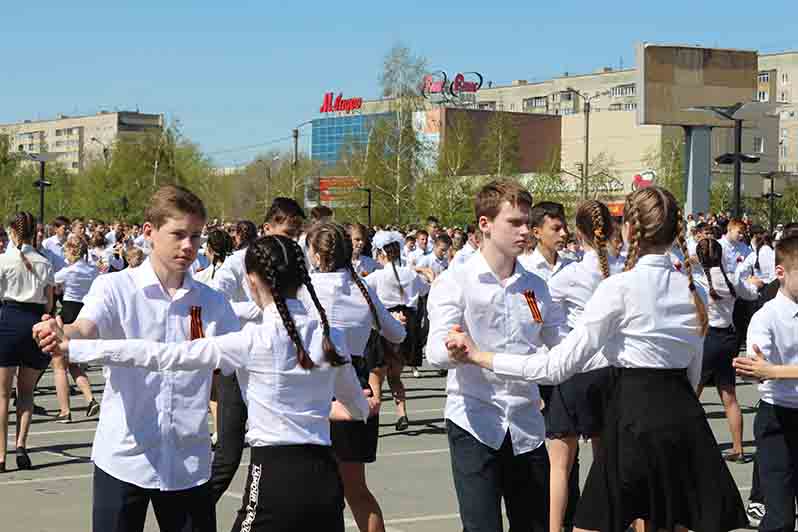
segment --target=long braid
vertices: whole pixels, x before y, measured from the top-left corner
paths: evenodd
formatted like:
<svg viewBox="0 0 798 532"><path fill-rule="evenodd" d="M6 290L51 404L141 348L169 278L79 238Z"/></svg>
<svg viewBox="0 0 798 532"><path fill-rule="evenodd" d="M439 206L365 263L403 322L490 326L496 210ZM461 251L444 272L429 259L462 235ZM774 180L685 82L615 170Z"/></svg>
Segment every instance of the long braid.
<svg viewBox="0 0 798 532"><path fill-rule="evenodd" d="M612 229L612 223L611 216L607 207L602 203L596 200L590 200L581 204L577 210L576 219L576 226L585 238L590 239L590 244L595 250L598 256L600 269L604 278L608 278L610 274L609 261L607 248L608 234Z"/></svg>
<svg viewBox="0 0 798 532"><path fill-rule="evenodd" d="M387 245L383 251L390 262L393 270L394 275L398 285L400 294L403 299L405 296L405 291L400 279L396 266L396 261L398 261L400 257L400 251L399 244L395 242L392 242Z"/></svg>
<svg viewBox="0 0 798 532"><path fill-rule="evenodd" d="M733 285L728 278L723 265L722 259L719 263L719 267L720 269L726 284L733 298L737 297L736 291Z"/></svg>
<svg viewBox="0 0 798 532"><path fill-rule="evenodd" d="M699 323L700 333L704 337L708 329L709 323L706 306L698 293L694 282L692 265L690 260L684 260L684 266L689 281L688 288L691 293ZM686 225L683 218L681 209L677 209L676 215L677 219L676 236L676 241L684 257L689 257L685 239L685 229Z"/></svg>
<svg viewBox="0 0 798 532"><path fill-rule="evenodd" d="M347 268L353 281L358 287L367 303L372 314L375 324L375 329L379 332L381 332L381 325L377 311L377 310L369 293L365 284L350 263Z"/></svg>
<svg viewBox="0 0 798 532"><path fill-rule="evenodd" d="M340 356L335 347L331 339L330 327L328 317L326 311L319 301L309 273L306 266L304 253L297 243L293 243L300 277L313 302L320 317L323 329L323 338L322 347L326 361L333 366L340 366L347 363L346 359Z"/></svg>
<svg viewBox="0 0 798 532"><path fill-rule="evenodd" d="M30 244L33 236L34 228L34 223L33 216L28 212L17 212L12 226L18 241L17 246L22 261L28 271L32 273L32 265L22 250L24 244Z"/></svg>
<svg viewBox="0 0 798 532"><path fill-rule="evenodd" d="M629 244L627 257L625 262L624 271L628 271L635 267L638 258L640 249L639 249L643 231L642 225L639 219L639 215L637 207L632 205L631 208L625 209L625 221L630 224Z"/></svg>

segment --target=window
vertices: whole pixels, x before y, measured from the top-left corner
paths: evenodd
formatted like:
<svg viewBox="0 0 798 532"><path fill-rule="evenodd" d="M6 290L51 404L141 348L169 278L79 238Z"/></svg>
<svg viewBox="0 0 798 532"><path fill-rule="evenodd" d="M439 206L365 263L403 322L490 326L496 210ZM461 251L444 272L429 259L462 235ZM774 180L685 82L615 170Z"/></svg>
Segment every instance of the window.
<svg viewBox="0 0 798 532"><path fill-rule="evenodd" d="M534 109L546 108L547 104L547 99L546 95L541 97L537 97L529 98L524 100L524 104L526 108L536 108Z"/></svg>
<svg viewBox="0 0 798 532"><path fill-rule="evenodd" d="M72 162L71 167L74 169L78 169L79 167L79 163L77 162Z"/></svg>
<svg viewBox="0 0 798 532"><path fill-rule="evenodd" d="M780 156L786 158L788 155L788 149L787 145L781 145L780 148Z"/></svg>
<svg viewBox="0 0 798 532"><path fill-rule="evenodd" d="M767 72L763 72L765 73L761 73L758 75L758 79L759 83L769 83L769 73Z"/></svg>
<svg viewBox="0 0 798 532"><path fill-rule="evenodd" d="M753 151L756 153L760 153L760 154L765 152L765 147L764 138L760 137L753 137Z"/></svg>
<svg viewBox="0 0 798 532"><path fill-rule="evenodd" d="M786 73L782 73L781 79L782 83L788 83L789 81L789 77L788 73L784 72Z"/></svg>
<svg viewBox="0 0 798 532"><path fill-rule="evenodd" d="M608 108L609 111L621 111L623 108L623 104L617 103L613 104L611 104Z"/></svg>
<svg viewBox="0 0 798 532"><path fill-rule="evenodd" d="M627 111L633 111L637 109L637 103L627 103L625 104L624 105L624 110Z"/></svg>
<svg viewBox="0 0 798 532"><path fill-rule="evenodd" d="M787 103L788 103L788 99L787 94L784 90L780 94L780 102Z"/></svg>
<svg viewBox="0 0 798 532"><path fill-rule="evenodd" d="M64 130L62 129L56 129L55 131L55 135L58 136L63 136L64 132Z"/></svg>
<svg viewBox="0 0 798 532"><path fill-rule="evenodd" d="M612 88L610 92L612 97L621 97L636 96L636 84L627 84L625 85L617 86Z"/></svg>
<svg viewBox="0 0 798 532"><path fill-rule="evenodd" d="M781 139L785 139L787 136L787 129L782 127L780 137Z"/></svg>
<svg viewBox="0 0 798 532"><path fill-rule="evenodd" d="M768 102L769 100L769 95L767 91L758 91L758 95L757 98L759 102Z"/></svg>
<svg viewBox="0 0 798 532"><path fill-rule="evenodd" d="M564 116L569 115L573 115L574 113L574 109L570 108L562 108L559 114L563 115Z"/></svg>
<svg viewBox="0 0 798 532"><path fill-rule="evenodd" d="M562 92L560 96L561 101L566 101L568 102L573 101L574 97L574 93L569 91L565 92Z"/></svg>

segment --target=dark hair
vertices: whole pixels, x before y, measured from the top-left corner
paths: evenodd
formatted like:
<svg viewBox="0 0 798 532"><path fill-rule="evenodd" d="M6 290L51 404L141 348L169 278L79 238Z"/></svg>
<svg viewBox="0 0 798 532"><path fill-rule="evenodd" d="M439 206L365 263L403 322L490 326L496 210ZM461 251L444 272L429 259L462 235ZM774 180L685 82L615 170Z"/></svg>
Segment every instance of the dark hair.
<svg viewBox="0 0 798 532"><path fill-rule="evenodd" d="M782 234L781 238L782 240L790 237L798 235L798 223L792 222L785 225L782 230Z"/></svg>
<svg viewBox="0 0 798 532"><path fill-rule="evenodd" d="M475 234L477 230L477 226L473 224L468 224L466 227L466 233L469 235Z"/></svg>
<svg viewBox="0 0 798 532"><path fill-rule="evenodd" d="M438 219L434 216L428 216L426 220L426 224L428 225L432 223L438 224L440 223Z"/></svg>
<svg viewBox="0 0 798 532"><path fill-rule="evenodd" d="M732 297L736 297L736 292L732 284L728 278L723 265L723 249L718 241L711 239L705 239L697 244L696 253L708 282L710 297L715 300L723 299L715 290L710 272L712 267L719 267Z"/></svg>
<svg viewBox="0 0 798 532"><path fill-rule="evenodd" d="M36 231L36 224L35 219L31 213L26 211L21 211L16 214L9 223L11 228L18 241L17 246L22 261L28 271L32 271L32 265L28 259L22 251L23 244L32 244Z"/></svg>
<svg viewBox="0 0 798 532"><path fill-rule="evenodd" d="M257 238L257 228L254 223L248 220L241 220L236 223L235 229L238 235L240 243L237 249L244 249L253 241Z"/></svg>
<svg viewBox="0 0 798 532"><path fill-rule="evenodd" d="M627 196L624 207L624 221L630 225L629 249L624 270L631 270L637 262L639 256L649 248L670 247L676 242L685 259L689 256L685 240L685 222L675 197L668 190L658 186L650 186L633 192ZM684 260L684 268L689 280L688 286L696 311L700 334L704 337L708 328L708 318L705 304L697 292L693 278L692 263L688 260Z"/></svg>
<svg viewBox="0 0 798 532"><path fill-rule="evenodd" d="M280 224L296 218L298 222L306 218L303 210L297 201L291 198L283 197L276 197L273 200L265 216L264 223L275 224Z"/></svg>
<svg viewBox="0 0 798 532"><path fill-rule="evenodd" d="M51 223L51 224L55 229L70 225L70 220L67 218L63 216L57 216Z"/></svg>
<svg viewBox="0 0 798 532"><path fill-rule="evenodd" d="M404 288L399 277L395 263L401 259L401 249L398 242L392 242L388 244L381 250L385 255L387 259L391 264L395 278L399 287L400 294L404 297L405 293Z"/></svg>
<svg viewBox="0 0 798 532"><path fill-rule="evenodd" d="M441 232L436 238L434 242L435 242L436 246L439 243L443 243L447 245L447 246L451 246L452 244L452 239L445 232Z"/></svg>
<svg viewBox="0 0 798 532"><path fill-rule="evenodd" d="M782 239L777 243L775 253L775 263L782 266L786 269L788 265L793 266L798 264L798 234L794 234Z"/></svg>
<svg viewBox="0 0 798 532"><path fill-rule="evenodd" d="M580 204L576 212L575 223L576 227L595 250L599 258L599 263L603 277L607 279L610 275L609 263L607 251L607 242L614 229L611 214L608 208L605 204L595 200L589 200Z"/></svg>
<svg viewBox="0 0 798 532"><path fill-rule="evenodd" d="M315 365L302 342L286 303L286 294L294 294L303 284L309 293L319 315L323 329L323 341L322 346L326 362L334 366L344 365L347 361L338 354L330 336L330 326L325 310L320 304L306 267L304 252L296 242L286 237L278 235L268 235L252 242L248 247L245 256L245 267L248 273L254 273L269 287L280 317L296 349L298 363L304 369L312 369Z"/></svg>
<svg viewBox="0 0 798 532"><path fill-rule="evenodd" d="M424 229L420 229L416 231L416 237L423 235L427 237L429 237L429 233L425 230Z"/></svg>
<svg viewBox="0 0 798 532"><path fill-rule="evenodd" d="M195 215L203 219L207 219L207 214L202 200L191 191L183 187L175 185L167 185L158 189L151 197L144 213L144 221L152 224L155 228L159 228L165 224L167 219L183 214ZM106 223L98 221L98 225Z"/></svg>
<svg viewBox="0 0 798 532"><path fill-rule="evenodd" d="M541 201L531 207L529 218L530 227L542 227L545 221L545 217L556 219L558 219L564 223L565 221L565 213L563 205L558 203L547 201Z"/></svg>
<svg viewBox="0 0 798 532"><path fill-rule="evenodd" d="M307 241L320 258L319 271L324 272L331 272L341 269L346 269L352 280L358 287L368 305L375 323L375 328L380 332L381 326L376 308L365 284L355 270L352 264L352 245L351 234L348 234L343 226L332 222L326 222L315 225L307 237ZM365 227L356 224L349 229L361 231Z"/></svg>
<svg viewBox="0 0 798 532"><path fill-rule="evenodd" d="M310 217L314 221L322 221L333 216L333 211L330 207L323 205L317 205L311 209Z"/></svg>
<svg viewBox="0 0 798 532"><path fill-rule="evenodd" d="M406 243L410 241L416 242L416 236L411 234L407 234L404 239Z"/></svg>
<svg viewBox="0 0 798 532"><path fill-rule="evenodd" d="M218 229L214 229L208 234L207 247L213 251L214 257L212 266L213 268L211 278L215 278L215 274L218 265L223 264L227 257L232 253L234 245L233 240L227 232Z"/></svg>
<svg viewBox="0 0 798 532"><path fill-rule="evenodd" d="M756 237L757 241L756 254L756 258L754 266L756 270L760 270L760 262L759 258L762 247L767 246L772 248L773 245L772 240L772 236L764 228L758 227L752 228L752 241L754 236Z"/></svg>

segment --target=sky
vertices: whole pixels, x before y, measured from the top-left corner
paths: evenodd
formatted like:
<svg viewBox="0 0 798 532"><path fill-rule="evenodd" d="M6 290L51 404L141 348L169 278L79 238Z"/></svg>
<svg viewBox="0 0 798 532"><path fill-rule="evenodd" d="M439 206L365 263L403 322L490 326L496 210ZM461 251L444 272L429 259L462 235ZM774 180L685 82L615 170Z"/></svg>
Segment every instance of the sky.
<svg viewBox="0 0 798 532"><path fill-rule="evenodd" d="M635 43L643 41L758 50L764 53L798 49L796 0L769 0L758 4L712 0L573 2L507 1L486 2L452 1L277 1L141 0L137 1L41 0L34 2L8 2L0 11L0 31L3 52L0 61L0 123L52 118L59 114L92 114L102 110L137 110L165 114L220 167L244 164L269 149L289 150L292 127L317 117L325 91L370 99L380 96L379 75L384 55L398 42L427 59L431 70L478 71L497 86L516 79L541 80L569 73L588 73L606 66L633 66ZM302 128L301 147L307 151L310 131Z"/></svg>

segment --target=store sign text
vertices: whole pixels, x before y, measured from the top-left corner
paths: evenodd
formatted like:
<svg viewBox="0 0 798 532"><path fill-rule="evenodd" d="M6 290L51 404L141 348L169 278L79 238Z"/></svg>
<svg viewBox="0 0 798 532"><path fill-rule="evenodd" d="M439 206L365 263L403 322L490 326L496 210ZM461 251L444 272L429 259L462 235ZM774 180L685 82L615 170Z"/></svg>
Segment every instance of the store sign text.
<svg viewBox="0 0 798 532"><path fill-rule="evenodd" d="M361 108L363 100L362 98L356 98L344 99L341 92L336 98L333 92L329 92L324 95L323 102L320 111L321 113L338 112L344 112L348 113Z"/></svg>

